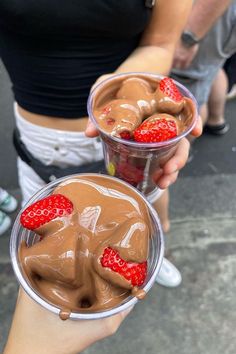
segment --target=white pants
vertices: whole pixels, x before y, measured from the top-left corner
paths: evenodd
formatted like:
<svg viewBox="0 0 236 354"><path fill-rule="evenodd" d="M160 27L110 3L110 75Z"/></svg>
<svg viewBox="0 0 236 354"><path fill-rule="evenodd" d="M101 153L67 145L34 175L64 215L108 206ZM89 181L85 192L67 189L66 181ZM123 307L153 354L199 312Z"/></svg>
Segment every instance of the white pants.
<svg viewBox="0 0 236 354"><path fill-rule="evenodd" d="M103 159L102 143L99 138L87 138L83 132L75 132L56 130L39 126L31 123L24 119L19 113L17 109L17 104L14 105L14 110L16 121L16 125L20 133L21 139L31 154L45 165L54 165L63 168L71 166L78 166ZM22 206L29 200L29 198L45 185L45 183L32 168L18 157L17 163L18 169L19 184L22 192Z"/></svg>
<svg viewBox="0 0 236 354"><path fill-rule="evenodd" d="M16 125L20 133L21 140L32 155L46 165L54 165L63 168L71 166L78 166L103 159L103 155L102 144L99 138L87 138L83 132L74 132L51 129L33 124L24 119L19 113L17 109L17 105L15 102L14 107L14 112L16 121ZM22 206L40 189L46 184L36 172L27 164L18 157L17 162L19 183L22 194ZM148 200L152 203L160 197L164 190L157 189L155 192L148 196Z"/></svg>

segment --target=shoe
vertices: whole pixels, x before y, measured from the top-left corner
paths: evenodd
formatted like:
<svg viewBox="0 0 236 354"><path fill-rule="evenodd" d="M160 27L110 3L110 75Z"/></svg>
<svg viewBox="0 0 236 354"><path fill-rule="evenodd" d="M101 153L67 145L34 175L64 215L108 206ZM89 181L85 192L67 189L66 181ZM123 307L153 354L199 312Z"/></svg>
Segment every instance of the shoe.
<svg viewBox="0 0 236 354"><path fill-rule="evenodd" d="M227 94L226 96L226 100L230 100L236 98L236 84L234 84L231 89Z"/></svg>
<svg viewBox="0 0 236 354"><path fill-rule="evenodd" d="M0 208L2 211L11 213L11 212L15 211L18 205L18 203L16 199L5 190L1 188L0 189Z"/></svg>
<svg viewBox="0 0 236 354"><path fill-rule="evenodd" d="M163 286L168 287L172 287L170 288L176 287L180 285L182 281L182 277L181 274L175 266L169 261L165 258L164 257L163 262L157 277L156 280L157 283Z"/></svg>
<svg viewBox="0 0 236 354"><path fill-rule="evenodd" d="M4 212L0 211L0 235L2 235L8 230L11 225L11 221L10 217L6 214Z"/></svg>
<svg viewBox="0 0 236 354"><path fill-rule="evenodd" d="M209 134L217 136L221 136L227 133L230 127L228 123L222 123L224 124L216 125L208 125L206 124L203 129L203 132Z"/></svg>

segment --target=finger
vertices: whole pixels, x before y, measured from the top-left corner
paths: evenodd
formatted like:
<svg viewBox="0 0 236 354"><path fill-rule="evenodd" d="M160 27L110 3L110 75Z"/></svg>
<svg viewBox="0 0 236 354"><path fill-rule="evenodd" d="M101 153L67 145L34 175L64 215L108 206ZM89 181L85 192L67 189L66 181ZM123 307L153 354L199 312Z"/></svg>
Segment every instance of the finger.
<svg viewBox="0 0 236 354"><path fill-rule="evenodd" d="M163 174L163 170L161 169L159 169L154 172L152 177L155 184L156 182L156 185L158 181Z"/></svg>
<svg viewBox="0 0 236 354"><path fill-rule="evenodd" d="M164 175L158 180L157 185L162 189L166 189L177 180L179 172L180 171L176 171L176 172L169 175Z"/></svg>
<svg viewBox="0 0 236 354"><path fill-rule="evenodd" d="M179 143L174 156L163 166L163 176L172 174L184 167L187 161L189 153L190 145L189 141L185 138L183 138Z"/></svg>
<svg viewBox="0 0 236 354"><path fill-rule="evenodd" d="M89 118L87 126L85 130L85 135L88 137L95 137L99 135L99 133L95 126L91 121Z"/></svg>
<svg viewBox="0 0 236 354"><path fill-rule="evenodd" d="M199 115L195 126L191 132L190 135L191 135L195 137L199 137L202 133L203 126L202 124L202 120L200 116Z"/></svg>
<svg viewBox="0 0 236 354"><path fill-rule="evenodd" d="M101 76L96 80L91 89L91 91L94 90L95 87L103 81L107 79L113 75L115 74L105 74Z"/></svg>
<svg viewBox="0 0 236 354"><path fill-rule="evenodd" d="M122 318L122 320L126 318L132 310L133 310L134 306L132 306L127 309L121 312L121 314L120 314Z"/></svg>
<svg viewBox="0 0 236 354"><path fill-rule="evenodd" d="M115 334L118 329L123 321L128 315L131 311L132 311L133 307L131 307L126 310L121 312L121 313L114 315L103 320L104 332L105 336L109 336Z"/></svg>

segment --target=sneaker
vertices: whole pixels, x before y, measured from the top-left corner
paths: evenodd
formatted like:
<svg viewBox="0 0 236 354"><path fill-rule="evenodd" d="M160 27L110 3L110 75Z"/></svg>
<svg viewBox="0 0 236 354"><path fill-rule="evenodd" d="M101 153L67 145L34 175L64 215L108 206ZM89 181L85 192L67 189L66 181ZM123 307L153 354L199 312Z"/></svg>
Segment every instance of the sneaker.
<svg viewBox="0 0 236 354"><path fill-rule="evenodd" d="M1 188L0 189L0 209L5 212L10 212L10 213L16 210L18 203L16 199L5 190Z"/></svg>
<svg viewBox="0 0 236 354"><path fill-rule="evenodd" d="M236 84L234 84L231 89L230 92L228 92L226 96L226 100L231 100L236 98Z"/></svg>
<svg viewBox="0 0 236 354"><path fill-rule="evenodd" d="M4 234L9 228L11 225L11 221L10 217L6 214L4 212L0 211L0 235Z"/></svg>
<svg viewBox="0 0 236 354"><path fill-rule="evenodd" d="M161 285L167 287L176 287L180 285L182 281L182 277L181 274L175 266L169 261L165 258L164 257L163 262L161 268L156 279L156 282Z"/></svg>

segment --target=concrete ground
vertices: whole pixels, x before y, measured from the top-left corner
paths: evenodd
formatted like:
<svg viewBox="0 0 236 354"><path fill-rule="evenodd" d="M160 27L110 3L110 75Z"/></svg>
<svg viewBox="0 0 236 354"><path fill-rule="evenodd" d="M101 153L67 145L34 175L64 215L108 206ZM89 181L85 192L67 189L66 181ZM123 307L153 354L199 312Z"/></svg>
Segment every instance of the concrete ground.
<svg viewBox="0 0 236 354"><path fill-rule="evenodd" d="M170 211L172 224L171 231L166 237L166 251L168 258L172 260L182 272L183 280L182 285L176 289L167 289L155 284L144 301L139 303L121 327L116 335L98 343L85 351L86 354L129 354L133 353L142 354L146 353L155 354L236 354L236 303L235 299L236 289L236 241L235 237L236 223L236 124L233 119L236 108L236 101L232 101L227 104L226 116L231 125L231 130L223 137L217 138L203 135L193 146L194 160L186 166L176 184L170 188L171 196ZM0 105L1 109L0 132L0 184L19 198L20 194L17 183L14 151L11 145L11 132L14 122L12 115L12 101L9 82L5 72L0 65ZM0 238L0 350L4 347L13 312L18 287L11 266L8 249L10 232Z"/></svg>

